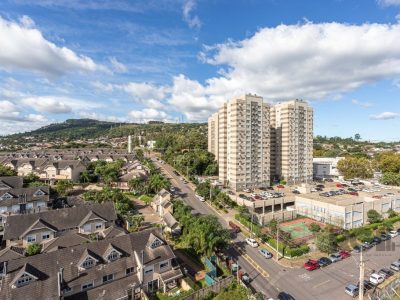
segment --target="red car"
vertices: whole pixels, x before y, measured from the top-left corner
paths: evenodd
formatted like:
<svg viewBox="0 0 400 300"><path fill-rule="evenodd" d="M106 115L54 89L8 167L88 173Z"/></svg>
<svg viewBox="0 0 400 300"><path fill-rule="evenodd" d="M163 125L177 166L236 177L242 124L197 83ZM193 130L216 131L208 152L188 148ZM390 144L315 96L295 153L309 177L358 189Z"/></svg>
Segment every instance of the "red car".
<svg viewBox="0 0 400 300"><path fill-rule="evenodd" d="M350 195L357 196L359 195L358 192L349 192Z"/></svg>
<svg viewBox="0 0 400 300"><path fill-rule="evenodd" d="M312 259L308 260L308 261L304 263L304 268L309 271L310 271L320 268L320 267L317 261L315 260L311 260Z"/></svg>
<svg viewBox="0 0 400 300"><path fill-rule="evenodd" d="M284 185L277 185L277 188L281 188L280 189L284 188Z"/></svg>
<svg viewBox="0 0 400 300"><path fill-rule="evenodd" d="M350 257L351 254L347 251L343 250L342 249L339 253L339 254L342 258L343 259Z"/></svg>
<svg viewBox="0 0 400 300"><path fill-rule="evenodd" d="M341 184L336 184L336 187L341 188L343 188L343 185Z"/></svg>

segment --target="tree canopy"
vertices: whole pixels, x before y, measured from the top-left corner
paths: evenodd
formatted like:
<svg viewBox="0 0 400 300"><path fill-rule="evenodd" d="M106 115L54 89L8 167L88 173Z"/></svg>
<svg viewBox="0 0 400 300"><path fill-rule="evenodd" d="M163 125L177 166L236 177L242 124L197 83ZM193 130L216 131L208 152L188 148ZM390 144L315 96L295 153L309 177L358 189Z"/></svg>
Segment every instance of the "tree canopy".
<svg viewBox="0 0 400 300"><path fill-rule="evenodd" d="M2 165L1 163L0 165L0 176L16 176L17 174L17 172L10 167Z"/></svg>
<svg viewBox="0 0 400 300"><path fill-rule="evenodd" d="M363 157L359 158L355 157L346 157L338 162L337 167L339 171L344 177L348 179L353 178L362 178L360 179L372 178L373 174L373 167L371 161Z"/></svg>

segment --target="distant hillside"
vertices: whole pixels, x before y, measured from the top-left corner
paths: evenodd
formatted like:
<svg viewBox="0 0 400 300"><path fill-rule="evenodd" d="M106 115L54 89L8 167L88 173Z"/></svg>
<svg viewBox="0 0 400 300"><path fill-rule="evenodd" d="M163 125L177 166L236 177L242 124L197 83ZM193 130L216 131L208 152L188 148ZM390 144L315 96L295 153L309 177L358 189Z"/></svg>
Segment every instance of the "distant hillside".
<svg viewBox="0 0 400 300"><path fill-rule="evenodd" d="M57 139L69 140L72 139L93 138L105 135L112 128L117 126L126 125L126 123L118 123L94 120L90 119L69 119L64 122L51 124L35 130L29 132L14 134L7 137L8 138L15 138L15 139L27 137Z"/></svg>
<svg viewBox="0 0 400 300"><path fill-rule="evenodd" d="M7 146L8 150L16 150L22 147L28 147L33 146L39 142L54 142L59 145L68 142L68 146L79 147L84 145L75 143L79 140L83 140L101 138L110 138L127 137L129 134L133 136L134 145L138 145L144 143L148 140L158 140L162 137L177 134L184 137L190 132L198 133L197 143L202 144L202 147L206 147L207 124L202 123L188 123L174 124L155 122L148 124L124 123L107 122L90 119L69 119L64 122L51 124L29 132L14 134L0 138L0 146L3 145Z"/></svg>

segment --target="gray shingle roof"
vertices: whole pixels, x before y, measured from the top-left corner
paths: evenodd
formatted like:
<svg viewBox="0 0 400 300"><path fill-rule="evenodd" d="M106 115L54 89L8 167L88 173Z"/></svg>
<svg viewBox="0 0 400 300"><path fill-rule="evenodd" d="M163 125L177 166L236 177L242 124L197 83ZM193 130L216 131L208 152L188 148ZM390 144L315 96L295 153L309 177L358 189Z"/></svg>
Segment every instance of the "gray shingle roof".
<svg viewBox="0 0 400 300"><path fill-rule="evenodd" d="M23 178L18 176L2 176L4 177L0 177L0 193L4 188L6 189L8 185L9 187L14 189L23 187Z"/></svg>
<svg viewBox="0 0 400 300"><path fill-rule="evenodd" d="M7 274L0 283L0 299L22 299L26 300L49 299L58 299L58 290L57 275L60 269L63 268L64 280L64 284L68 286L74 286L89 282L95 279L100 279L105 275L110 274L133 267L137 268L137 262L134 253L140 254L143 249L145 263L155 263L175 257L171 249L162 238L159 229L150 229L113 238L112 240L108 239L75 246L59 250L27 257L20 258L8 261L7 268ZM27 285L17 288L12 288L10 283L16 279L20 272L28 263L30 271L43 276ZM101 292L106 287L110 292L116 289L122 290L126 282L122 280L116 280L108 284L87 292L87 295L91 295L88 299L96 299L97 292ZM98 265L88 269L83 272L79 269L78 263L86 253L95 256L99 259ZM118 259L111 262L105 262L102 258L111 244L119 251L124 254ZM147 245L154 237L162 240L164 244L154 249L149 248ZM129 283L138 283L136 275L131 275ZM106 297L101 299L115 299ZM70 299L83 299L74 297Z"/></svg>
<svg viewBox="0 0 400 300"><path fill-rule="evenodd" d="M4 229L4 240L13 240L20 239L23 233L39 219L49 225L57 231L66 230L73 228L77 228L84 218L92 211L97 215L108 221L115 221L117 218L113 202L110 201L102 203L92 203L69 208L65 208L56 210L52 210L30 214L8 216L6 222Z"/></svg>
<svg viewBox="0 0 400 300"><path fill-rule="evenodd" d="M18 188L17 188L6 190L0 190L0 198L6 193L10 194L13 198L5 199L1 200L0 204L2 205L0 206L10 206L15 204L19 204L19 199L25 199L26 197L26 202L28 203L34 201L43 201L48 202L49 200L49 187L47 186L43 186L41 187ZM41 191L45 194L37 196L35 195L38 191Z"/></svg>

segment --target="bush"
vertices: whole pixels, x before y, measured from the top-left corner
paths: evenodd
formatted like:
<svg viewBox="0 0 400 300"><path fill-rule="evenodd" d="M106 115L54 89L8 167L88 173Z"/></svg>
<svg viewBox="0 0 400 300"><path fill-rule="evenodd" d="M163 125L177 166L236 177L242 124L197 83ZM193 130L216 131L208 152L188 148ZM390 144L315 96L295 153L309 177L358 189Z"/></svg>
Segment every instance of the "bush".
<svg viewBox="0 0 400 300"><path fill-rule="evenodd" d="M315 233L320 231L321 229L320 225L319 225L316 223L311 223L308 227L311 232Z"/></svg>
<svg viewBox="0 0 400 300"><path fill-rule="evenodd" d="M30 256L35 255L40 253L43 246L37 243L33 243L28 245L25 251L27 256Z"/></svg>
<svg viewBox="0 0 400 300"><path fill-rule="evenodd" d="M343 242L346 238L346 236L342 234L340 234L336 236L336 241L339 242Z"/></svg>
<svg viewBox="0 0 400 300"><path fill-rule="evenodd" d="M294 248L286 248L285 251L285 255L291 257L301 256L309 252L310 250L310 248L306 245L301 245L300 247Z"/></svg>

